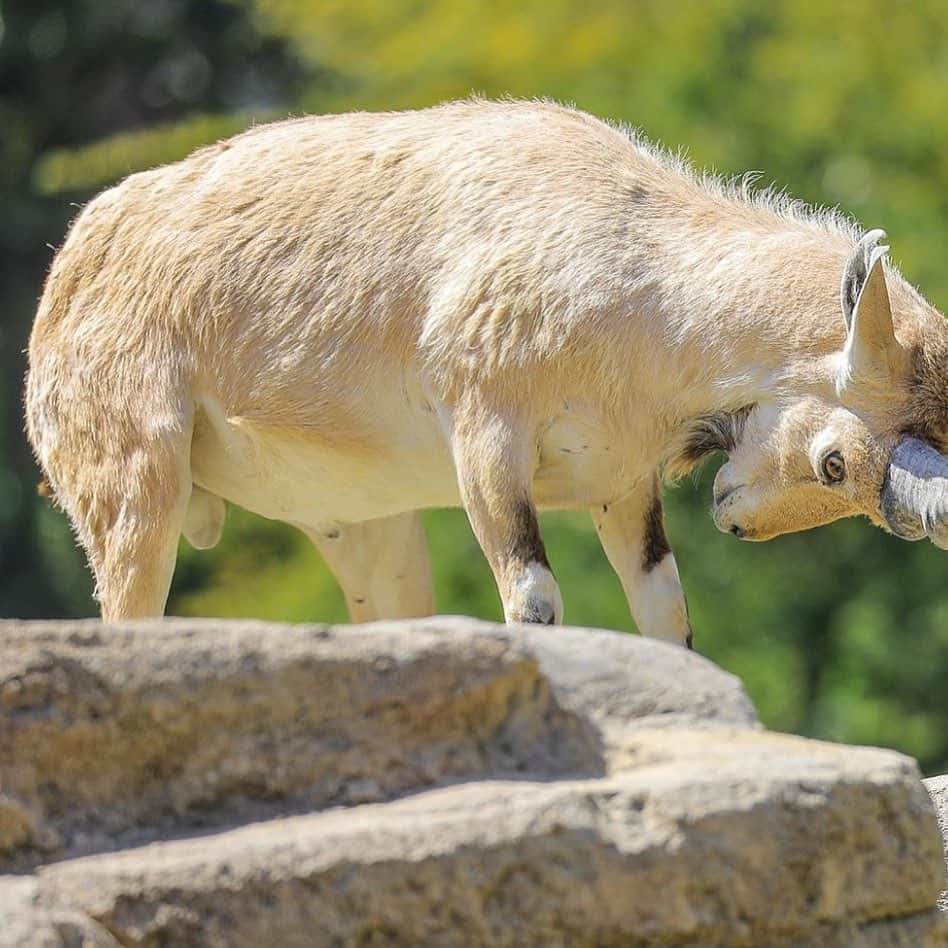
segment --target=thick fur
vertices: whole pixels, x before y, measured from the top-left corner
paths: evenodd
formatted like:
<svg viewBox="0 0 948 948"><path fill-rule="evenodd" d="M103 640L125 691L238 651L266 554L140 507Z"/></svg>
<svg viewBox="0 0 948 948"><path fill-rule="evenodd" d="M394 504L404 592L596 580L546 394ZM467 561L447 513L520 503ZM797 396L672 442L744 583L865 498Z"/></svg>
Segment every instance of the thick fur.
<svg viewBox="0 0 948 948"><path fill-rule="evenodd" d="M621 130L573 109L547 103L467 101L416 112L310 117L259 127L165 167L134 175L93 200L79 216L52 266L30 341L26 407L28 432L41 466L90 555L107 617L161 612L193 484L205 515L187 518L203 543L215 538L220 520L207 495L301 526L312 535L429 506L464 504L494 570L509 618L559 613L558 594L528 576L548 568L532 507L605 507L622 502L642 520L626 519L628 558L613 545L617 568L640 572L645 531L655 532L655 472L681 471L697 460L696 437L717 417L722 448L774 436L759 420L795 400L812 400L811 427L841 405L836 383L847 328L839 310L840 278L858 234L839 218L699 176ZM850 407L867 424L893 432L911 423L907 389L928 391L923 425L943 417L930 402L942 393L921 343L945 344L940 317L889 267L887 277L898 331L920 370ZM820 521L805 500L797 518L792 501L759 535ZM830 511L876 513L853 499ZM544 599L511 606L527 587ZM683 617L671 636L682 641L689 632ZM627 591L643 588L642 577L629 573Z"/></svg>

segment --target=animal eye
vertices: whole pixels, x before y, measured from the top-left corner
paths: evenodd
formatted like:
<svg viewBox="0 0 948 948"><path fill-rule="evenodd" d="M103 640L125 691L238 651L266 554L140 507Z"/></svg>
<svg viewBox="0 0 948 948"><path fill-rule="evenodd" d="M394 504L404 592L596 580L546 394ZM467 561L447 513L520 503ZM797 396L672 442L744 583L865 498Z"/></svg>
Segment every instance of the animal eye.
<svg viewBox="0 0 948 948"><path fill-rule="evenodd" d="M846 474L846 468L844 459L839 451L832 451L825 455L820 462L820 472L824 483L838 483L844 481Z"/></svg>

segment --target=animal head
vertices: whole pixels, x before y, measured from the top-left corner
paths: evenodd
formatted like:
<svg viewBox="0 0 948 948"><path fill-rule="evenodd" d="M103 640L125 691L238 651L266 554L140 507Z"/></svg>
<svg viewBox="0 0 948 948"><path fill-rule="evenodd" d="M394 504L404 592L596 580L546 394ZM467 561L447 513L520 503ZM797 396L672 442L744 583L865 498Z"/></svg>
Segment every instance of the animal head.
<svg viewBox="0 0 948 948"><path fill-rule="evenodd" d="M779 534L806 529L852 515L865 515L879 526L907 540L928 536L937 546L948 549L948 458L940 451L948 449L948 329L943 318L894 271L886 280L884 232L876 229L861 239L854 249L842 273L840 321L847 331L842 349L821 358L817 378L804 385L789 385L781 400L759 404L731 418L726 440L730 453L714 482L714 520L719 529L749 540L765 540Z"/></svg>

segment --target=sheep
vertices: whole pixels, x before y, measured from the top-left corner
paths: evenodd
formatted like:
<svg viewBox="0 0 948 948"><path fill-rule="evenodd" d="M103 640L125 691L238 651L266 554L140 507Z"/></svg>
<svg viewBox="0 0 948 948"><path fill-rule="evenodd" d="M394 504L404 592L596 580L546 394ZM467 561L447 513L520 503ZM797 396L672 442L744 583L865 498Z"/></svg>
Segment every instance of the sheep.
<svg viewBox="0 0 948 948"><path fill-rule="evenodd" d="M560 623L564 608L538 526L537 509L587 508L642 633L689 646L693 638L675 559L663 527L662 486L717 450L728 453L713 485L717 527L751 541L857 514L901 536L946 545L946 331L943 318L889 264L881 230L863 235L844 218L702 175L629 132L571 108L545 102L467 100L412 112L313 116L259 126L167 166L132 175L86 205L52 264L30 338L26 425L37 459L89 557L105 621L163 613L181 532L197 547L211 547L220 536L226 501L300 528L319 549L342 586L353 621L430 614L435 605L420 509L462 505L492 570L508 622Z"/></svg>

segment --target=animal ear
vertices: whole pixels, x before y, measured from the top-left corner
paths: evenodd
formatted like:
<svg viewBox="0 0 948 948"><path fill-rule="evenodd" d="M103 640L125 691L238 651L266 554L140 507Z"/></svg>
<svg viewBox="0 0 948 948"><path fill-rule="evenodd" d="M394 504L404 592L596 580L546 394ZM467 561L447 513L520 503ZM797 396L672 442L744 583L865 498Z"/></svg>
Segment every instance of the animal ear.
<svg viewBox="0 0 948 948"><path fill-rule="evenodd" d="M845 266L841 286L841 305L848 332L845 349L847 375L851 378L891 374L900 364L902 352L894 333L890 303L886 284L883 261L890 248L880 243L887 237L883 230L873 230L865 235L856 245Z"/></svg>

